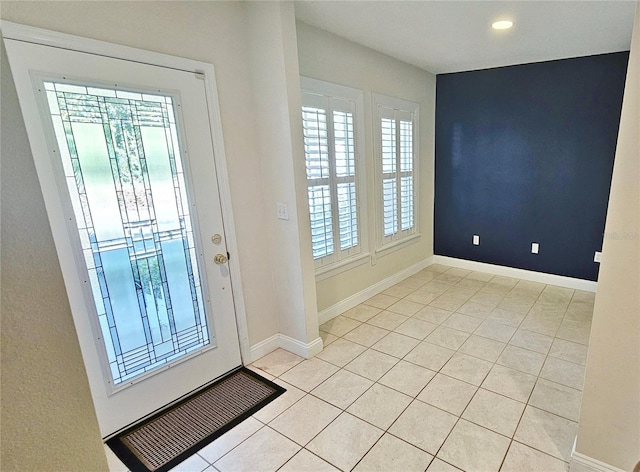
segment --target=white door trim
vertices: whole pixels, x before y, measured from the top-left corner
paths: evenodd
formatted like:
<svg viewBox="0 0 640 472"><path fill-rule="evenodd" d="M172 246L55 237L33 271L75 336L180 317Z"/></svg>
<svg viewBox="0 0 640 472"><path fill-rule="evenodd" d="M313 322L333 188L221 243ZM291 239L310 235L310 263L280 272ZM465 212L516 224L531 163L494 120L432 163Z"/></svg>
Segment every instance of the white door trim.
<svg viewBox="0 0 640 472"><path fill-rule="evenodd" d="M204 74L205 87L217 174L221 206L225 229L227 247L231 255L229 262L232 290L241 356L244 364L250 357L250 349L248 335L248 329L238 254L238 246L233 215L224 142L222 132L220 111L217 105L219 103L215 78L215 70L212 64L154 52L32 27L6 21L0 21L0 27L3 37L11 39L76 51L180 70L197 74ZM24 116L25 122L31 121L30 117ZM31 123L25 123L28 127Z"/></svg>

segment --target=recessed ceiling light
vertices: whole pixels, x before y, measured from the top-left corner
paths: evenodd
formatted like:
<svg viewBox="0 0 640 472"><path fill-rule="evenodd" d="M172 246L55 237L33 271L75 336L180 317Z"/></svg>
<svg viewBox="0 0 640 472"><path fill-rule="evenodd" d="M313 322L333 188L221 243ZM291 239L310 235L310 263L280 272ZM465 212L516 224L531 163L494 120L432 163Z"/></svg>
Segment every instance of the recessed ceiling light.
<svg viewBox="0 0 640 472"><path fill-rule="evenodd" d="M501 21L496 21L492 23L492 27L493 29L502 30L509 29L513 26L513 22L509 20L499 20Z"/></svg>

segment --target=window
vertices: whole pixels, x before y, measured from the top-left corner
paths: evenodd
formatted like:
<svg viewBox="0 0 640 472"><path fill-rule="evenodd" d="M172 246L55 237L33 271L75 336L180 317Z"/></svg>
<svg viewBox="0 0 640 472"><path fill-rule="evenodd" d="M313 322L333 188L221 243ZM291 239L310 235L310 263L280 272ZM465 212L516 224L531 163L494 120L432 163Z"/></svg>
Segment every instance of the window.
<svg viewBox="0 0 640 472"><path fill-rule="evenodd" d="M419 108L417 104L377 94L373 95L375 115L376 153L376 164L379 177L379 206L378 245L379 249L388 248L417 237L417 195L418 113Z"/></svg>
<svg viewBox="0 0 640 472"><path fill-rule="evenodd" d="M311 79L302 78L302 118L313 257L319 274L362 258L363 237L361 204L363 191L360 181L361 135L358 115L362 109L362 92L353 89Z"/></svg>

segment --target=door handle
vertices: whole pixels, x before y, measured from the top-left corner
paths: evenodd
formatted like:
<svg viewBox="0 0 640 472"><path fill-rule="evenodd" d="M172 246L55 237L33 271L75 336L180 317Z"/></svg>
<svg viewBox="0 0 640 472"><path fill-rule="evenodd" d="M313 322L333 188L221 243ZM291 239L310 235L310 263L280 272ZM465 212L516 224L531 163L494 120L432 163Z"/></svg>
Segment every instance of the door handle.
<svg viewBox="0 0 640 472"><path fill-rule="evenodd" d="M226 255L222 254L216 254L214 257L214 262L219 265L224 264L228 261L228 257Z"/></svg>

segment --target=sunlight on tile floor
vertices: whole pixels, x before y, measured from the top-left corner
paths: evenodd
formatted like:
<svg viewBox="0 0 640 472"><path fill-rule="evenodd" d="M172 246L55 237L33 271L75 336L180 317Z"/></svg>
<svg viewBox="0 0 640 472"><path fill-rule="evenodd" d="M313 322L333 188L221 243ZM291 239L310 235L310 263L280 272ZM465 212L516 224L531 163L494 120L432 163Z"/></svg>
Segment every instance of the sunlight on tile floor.
<svg viewBox="0 0 640 472"><path fill-rule="evenodd" d="M438 265L433 265L319 327L325 350L309 361L279 349L248 366L286 388L288 392L173 470L178 471L285 471L430 471L566 471L577 429L594 297L591 293ZM111 455L111 471L127 470Z"/></svg>

